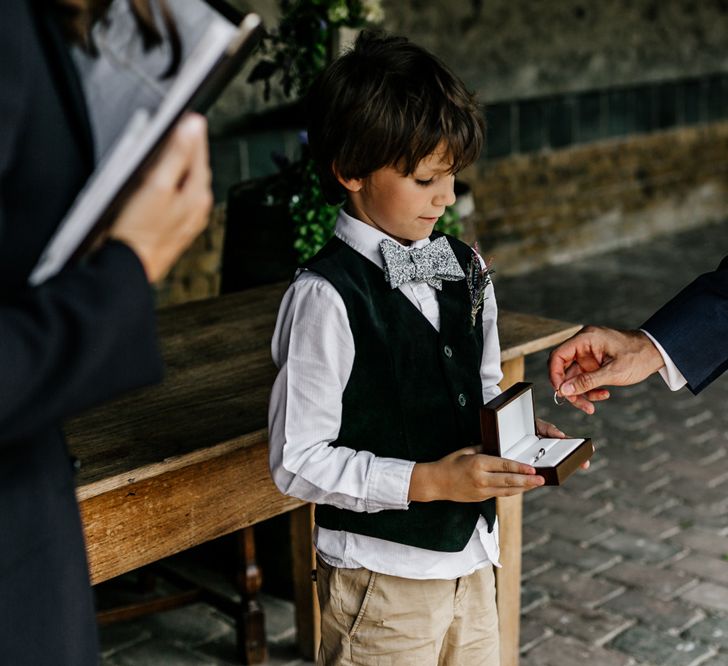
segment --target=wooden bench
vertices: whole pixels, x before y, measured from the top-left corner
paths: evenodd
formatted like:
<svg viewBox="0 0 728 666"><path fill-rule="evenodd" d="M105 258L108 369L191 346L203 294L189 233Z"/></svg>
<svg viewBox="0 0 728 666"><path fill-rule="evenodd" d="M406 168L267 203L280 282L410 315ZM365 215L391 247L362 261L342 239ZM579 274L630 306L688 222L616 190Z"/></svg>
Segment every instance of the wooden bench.
<svg viewBox="0 0 728 666"><path fill-rule="evenodd" d="M286 284L278 284L160 310L159 329L167 372L164 384L140 391L73 420L66 426L71 450L81 461L77 494L85 530L91 580L96 584L215 538L244 529L279 514L290 511L299 645L303 656L313 659L318 641L318 621L314 587L310 575L314 563L311 549L312 507L278 492L269 476L267 456L267 403L275 372L270 356L270 341L280 300ZM498 570L498 598L505 666L517 665L520 587L521 498L499 501L503 569ZM523 378L524 356L555 344L579 328L544 318L501 312L500 326L505 387ZM264 652L254 639L244 652L252 662Z"/></svg>

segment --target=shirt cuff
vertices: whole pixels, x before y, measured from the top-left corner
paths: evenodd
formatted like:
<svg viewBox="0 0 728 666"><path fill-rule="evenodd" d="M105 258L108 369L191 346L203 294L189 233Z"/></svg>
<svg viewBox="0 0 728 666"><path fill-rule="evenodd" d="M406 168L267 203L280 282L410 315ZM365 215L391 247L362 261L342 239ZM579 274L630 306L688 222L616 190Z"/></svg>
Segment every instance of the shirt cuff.
<svg viewBox="0 0 728 666"><path fill-rule="evenodd" d="M404 510L408 508L408 497L411 474L415 464L413 461L391 458L375 457L370 470L367 486L365 504L367 512L377 512L383 510Z"/></svg>
<svg viewBox="0 0 728 666"><path fill-rule="evenodd" d="M666 366L659 370L659 374L667 385L672 391L676 391L685 386L688 382L660 344L647 330L640 329L650 340L655 346L659 352Z"/></svg>

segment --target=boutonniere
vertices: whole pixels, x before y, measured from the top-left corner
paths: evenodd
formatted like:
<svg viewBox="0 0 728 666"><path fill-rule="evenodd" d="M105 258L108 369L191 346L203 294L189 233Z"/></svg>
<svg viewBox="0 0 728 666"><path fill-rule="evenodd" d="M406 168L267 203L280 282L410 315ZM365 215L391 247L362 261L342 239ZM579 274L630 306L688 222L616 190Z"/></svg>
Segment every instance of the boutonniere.
<svg viewBox="0 0 728 666"><path fill-rule="evenodd" d="M466 277L471 303L471 327L475 326L477 315L484 303L485 297L485 290L491 282L491 275L495 272L490 266L492 260L482 265L478 245L476 241Z"/></svg>

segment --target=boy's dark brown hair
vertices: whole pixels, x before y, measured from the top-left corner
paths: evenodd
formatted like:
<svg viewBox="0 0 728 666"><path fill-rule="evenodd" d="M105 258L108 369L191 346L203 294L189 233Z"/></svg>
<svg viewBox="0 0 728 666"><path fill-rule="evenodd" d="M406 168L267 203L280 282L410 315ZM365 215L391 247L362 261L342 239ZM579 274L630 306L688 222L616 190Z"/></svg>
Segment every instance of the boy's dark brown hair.
<svg viewBox="0 0 728 666"><path fill-rule="evenodd" d="M323 190L330 203L341 203L345 191L335 177L334 168L342 178L364 178L381 167L394 166L404 175L412 174L420 161L435 151L441 141L447 145L452 163L451 173L456 173L477 159L484 143L484 120L475 98L458 78L435 56L404 38L365 30L359 36L353 48L334 61L315 81L307 95L307 119L309 148L318 169Z"/></svg>

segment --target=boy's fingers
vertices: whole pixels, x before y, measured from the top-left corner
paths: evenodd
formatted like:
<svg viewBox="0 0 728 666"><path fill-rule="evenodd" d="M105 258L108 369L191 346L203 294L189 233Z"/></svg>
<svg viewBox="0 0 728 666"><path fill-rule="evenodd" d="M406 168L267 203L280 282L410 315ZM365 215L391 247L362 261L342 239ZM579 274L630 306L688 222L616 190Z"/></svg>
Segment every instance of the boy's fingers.
<svg viewBox="0 0 728 666"><path fill-rule="evenodd" d="M538 431L540 435L545 436L552 438L565 438L565 435L558 427L551 423L545 421L541 419L537 419Z"/></svg>
<svg viewBox="0 0 728 666"><path fill-rule="evenodd" d="M497 486L492 486L490 492L491 496L503 497L516 495L524 493L544 485L543 477L537 476L535 477L528 477L529 482L519 485ZM529 481L532 480L539 481L535 483Z"/></svg>
<svg viewBox="0 0 728 666"><path fill-rule="evenodd" d="M499 488L513 488L536 487L544 484L545 480L540 476L536 475L495 473L489 476L487 485Z"/></svg>
<svg viewBox="0 0 728 666"><path fill-rule="evenodd" d="M450 455L457 456L468 455L472 455L480 453L481 447L477 446L469 446L456 451Z"/></svg>
<svg viewBox="0 0 728 666"><path fill-rule="evenodd" d="M536 474L535 468L529 465L512 460L503 458L497 459L498 463L494 468L489 465L489 471L515 474L522 475L532 475Z"/></svg>

